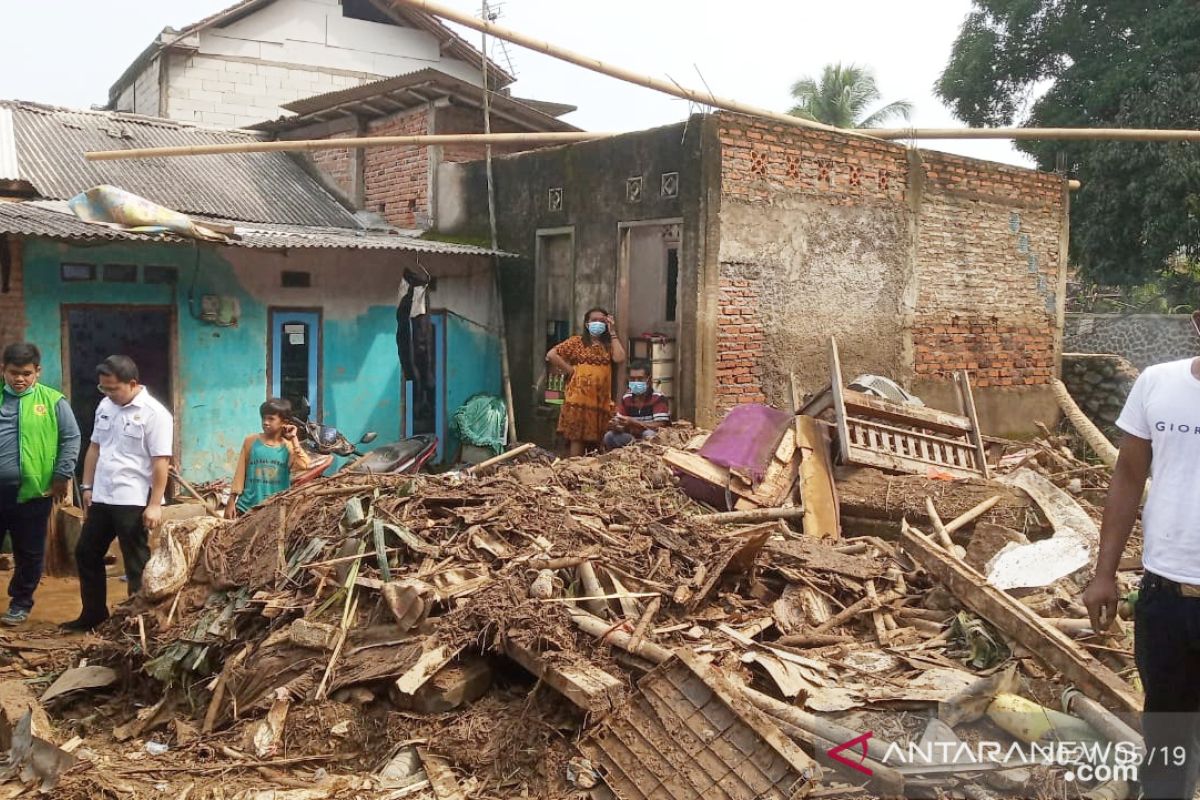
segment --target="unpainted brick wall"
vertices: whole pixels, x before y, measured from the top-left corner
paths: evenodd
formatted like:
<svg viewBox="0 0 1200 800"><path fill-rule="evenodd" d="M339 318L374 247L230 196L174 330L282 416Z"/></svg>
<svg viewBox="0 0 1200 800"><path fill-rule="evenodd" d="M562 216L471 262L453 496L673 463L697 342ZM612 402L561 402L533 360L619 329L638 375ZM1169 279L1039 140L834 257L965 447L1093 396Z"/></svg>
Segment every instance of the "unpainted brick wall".
<svg viewBox="0 0 1200 800"><path fill-rule="evenodd" d="M23 286L22 249L21 242L7 237L0 237L0 247L8 251L7 281L0 282L0 348L7 345L24 339L26 322L23 295ZM0 281L6 276L0 274Z"/></svg>
<svg viewBox="0 0 1200 800"><path fill-rule="evenodd" d="M720 114L719 118L722 153L722 197L741 200L769 202L778 193L816 193L836 204L853 205L872 202L905 203L907 162L904 148L884 141L852 137L818 131L806 131L748 117Z"/></svg>
<svg viewBox="0 0 1200 800"><path fill-rule="evenodd" d="M441 134L470 133L483 133L482 112L477 109L453 106L438 109L436 120L436 133ZM485 157L485 149L478 145L461 144L441 146L441 161L453 163L481 160ZM490 127L493 133L517 133L526 130L511 121L493 116ZM528 144L493 145L493 155L504 155L538 149L535 145Z"/></svg>
<svg viewBox="0 0 1200 800"><path fill-rule="evenodd" d="M756 310L760 301L760 291L752 282L740 277L736 264L722 264L719 294L719 315L717 323L717 350L718 354L716 400L722 412L740 403L764 402L766 398L762 390L764 329Z"/></svg>
<svg viewBox="0 0 1200 800"><path fill-rule="evenodd" d="M921 152L914 167L904 146L846 135L789 128L767 121L723 113L717 114L722 158L722 219L735 207L761 206L776 223L780 208L790 208L796 222L782 233L797 240L775 249L760 246L761 258L744 245L755 238L722 225L716 400L719 414L738 402L787 402L782 390L789 370L813 366L774 345L795 334L781 325L807 326L804 314L780 312L779 303L796 305L795 294L818 292L836 306L845 286L814 282L768 293L770 276L804 275L819 267L821 276L844 275L857 304L869 290L852 286L863 264L870 260L887 291L864 301L879 323L866 326L854 317L810 333L822 342L831 333L846 341L879 336L875 346L844 360L848 372L864 365L875 369L881 353L892 368L879 372L905 382L910 378L945 379L956 369L969 369L977 387L1047 384L1055 372L1060 236L1066 223L1063 205L1064 180L1059 176L932 152ZM825 224L850 224L854 230L812 230L813 210L852 207L863 212L854 217L822 212ZM739 350L737 336L755 335L754 325L766 327L756 340L764 344ZM761 276L744 287L737 282L756 272ZM910 170L916 169L915 189L910 187ZM735 304L750 299L750 312Z"/></svg>
<svg viewBox="0 0 1200 800"><path fill-rule="evenodd" d="M311 159L314 165L337 185L346 195L350 195L353 184L353 174L354 164L351 149L338 149L336 150L316 150L311 152ZM338 137L347 137L351 135L342 133Z"/></svg>
<svg viewBox="0 0 1200 800"><path fill-rule="evenodd" d="M1047 385L1054 376L1060 261L1060 234L1065 223L1063 179L1059 176L932 152L922 152L924 191L919 211L916 273L918 296L912 330L915 374L921 378L946 378L958 369L969 369L974 384L980 388Z"/></svg>
<svg viewBox="0 0 1200 800"><path fill-rule="evenodd" d="M429 203L429 157L426 147L414 146L370 148L364 150L364 205L366 209L377 211L391 224L404 228L415 228L428 219ZM424 135L430 132L428 110L423 107L403 112L369 123L366 136Z"/></svg>

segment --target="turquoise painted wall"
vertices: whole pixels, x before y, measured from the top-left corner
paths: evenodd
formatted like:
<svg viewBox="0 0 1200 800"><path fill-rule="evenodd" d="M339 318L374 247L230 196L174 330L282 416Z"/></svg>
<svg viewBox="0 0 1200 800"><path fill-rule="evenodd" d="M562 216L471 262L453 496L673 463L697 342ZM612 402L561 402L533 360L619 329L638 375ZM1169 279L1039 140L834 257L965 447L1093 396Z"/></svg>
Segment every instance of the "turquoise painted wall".
<svg viewBox="0 0 1200 800"><path fill-rule="evenodd" d="M44 380L54 386L63 386L61 305L77 303L171 305L176 308L178 341L176 385L177 421L182 452L181 467L187 478L197 482L230 476L243 437L259 428L258 406L268 394L268 306L288 307L287 294L265 301L254 298L239 284L234 267L217 249L192 247L150 243L79 247L46 240L29 240L24 251L24 290L28 337L45 351ZM402 422L395 340L394 306L374 305L351 319L323 318L322 361L324 421L339 427L353 440L369 429L379 432L378 445L399 438ZM450 413L472 393L492 381L489 391L499 391L498 346L474 333L455 333L448 363L454 364L448 395ZM62 261L174 266L179 272L178 286L60 281L60 265ZM192 318L187 306L187 290L196 274L196 306L202 294L234 295L242 305L237 327L221 328ZM468 364L458 364L455 351L471 355ZM479 353L489 353L494 368L477 360ZM457 379L471 391L456 386Z"/></svg>

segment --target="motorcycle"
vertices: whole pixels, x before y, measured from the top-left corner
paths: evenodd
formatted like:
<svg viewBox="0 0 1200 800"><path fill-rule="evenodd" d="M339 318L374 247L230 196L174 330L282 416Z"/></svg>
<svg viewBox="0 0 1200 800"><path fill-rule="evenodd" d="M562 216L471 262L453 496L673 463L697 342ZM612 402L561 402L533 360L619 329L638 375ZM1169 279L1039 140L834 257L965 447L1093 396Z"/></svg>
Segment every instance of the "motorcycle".
<svg viewBox="0 0 1200 800"><path fill-rule="evenodd" d="M296 427L302 446L312 454L309 469L293 477L292 485L299 485L315 479L325 472L337 456L355 459L339 472L366 474L413 474L419 472L437 451L438 438L431 434L423 434L378 447L365 454L357 446L372 443L378 437L374 431L367 432L359 440L358 444L351 443L336 427L315 422L309 419L309 407L302 401L289 423Z"/></svg>

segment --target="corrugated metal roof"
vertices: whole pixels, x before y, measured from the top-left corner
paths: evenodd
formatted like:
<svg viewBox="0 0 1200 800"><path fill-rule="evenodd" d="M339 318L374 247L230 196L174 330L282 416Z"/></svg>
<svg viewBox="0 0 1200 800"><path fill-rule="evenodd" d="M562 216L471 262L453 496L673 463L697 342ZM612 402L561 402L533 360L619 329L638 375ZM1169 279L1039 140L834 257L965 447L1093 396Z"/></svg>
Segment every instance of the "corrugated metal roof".
<svg viewBox="0 0 1200 800"><path fill-rule="evenodd" d="M0 109L9 110L13 123L20 174L43 198L66 199L101 183L114 185L177 211L244 221L316 226L354 227L353 216L290 154L277 152L89 162L82 157L85 151L250 142L258 139L250 133L207 128L161 119L116 112L71 110L13 101L0 101Z"/></svg>
<svg viewBox="0 0 1200 800"><path fill-rule="evenodd" d="M341 249L409 251L435 254L485 256L510 254L470 245L438 242L392 233L373 232L344 228L331 228L279 225L245 225L231 221L240 239L219 246L265 249ZM0 202L0 234L34 236L71 241L148 241L192 244L193 240L171 235L154 235L123 230L80 220L64 208L65 204L40 202Z"/></svg>
<svg viewBox="0 0 1200 800"><path fill-rule="evenodd" d="M482 108L484 90L479 86L447 74L436 68L425 68L400 75L283 104L283 108L297 115L256 124L251 128L265 130L287 130L321 121L356 115L367 119L385 116L445 98L452 98L457 102ZM580 131L577 127L507 95L492 92L490 109L493 114L534 131Z"/></svg>
<svg viewBox="0 0 1200 800"><path fill-rule="evenodd" d="M11 109L0 107L0 180L9 181L15 181L21 179L17 154Z"/></svg>

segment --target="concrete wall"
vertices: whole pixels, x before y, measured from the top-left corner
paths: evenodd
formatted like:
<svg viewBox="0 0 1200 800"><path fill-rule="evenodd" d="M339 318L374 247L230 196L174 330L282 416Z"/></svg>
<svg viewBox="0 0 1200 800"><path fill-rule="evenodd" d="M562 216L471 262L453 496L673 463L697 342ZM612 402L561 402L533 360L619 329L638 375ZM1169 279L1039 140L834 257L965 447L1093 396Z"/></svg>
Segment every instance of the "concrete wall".
<svg viewBox="0 0 1200 800"><path fill-rule="evenodd" d="M229 127L245 126L286 115L280 107L284 103L430 67L478 84L479 67L442 54L437 37L422 30L343 17L338 0L278 0L225 27L211 27L179 44L190 52L172 52L166 61L168 94L166 117ZM137 91L135 110L129 88L123 93L117 108L158 115L156 89L152 107L148 89ZM157 84L158 59L135 82Z"/></svg>
<svg viewBox="0 0 1200 800"><path fill-rule="evenodd" d="M1140 370L1153 364L1186 358L1200 356L1200 338L1192 324L1190 315L1118 314L1067 314L1063 347L1069 353L1108 353L1121 355Z"/></svg>
<svg viewBox="0 0 1200 800"><path fill-rule="evenodd" d="M546 282L537 265L538 231L555 231L573 238L573 280L568 288L576 312L594 305L617 308L620 224L682 218L679 309L681 350L677 361L678 415L690 419L695 411L693 388L694 366L699 359L694 332L702 233L699 207L702 185L699 164L702 127L696 120L691 126L682 124L566 147L558 147L493 159L500 248L520 255L518 259L503 261L501 275L513 389L521 438L552 444L557 415L554 407L542 407L536 386L544 371ZM437 187L437 215L441 232L485 240L488 235L486 176L483 162L441 165ZM677 198L661 196L661 174L678 172L681 179ZM637 201L629 200L627 179L640 175L644 190ZM550 208L550 190L561 191L561 208ZM573 319L572 332L579 332L580 319Z"/></svg>
<svg viewBox="0 0 1200 800"><path fill-rule="evenodd" d="M395 342L395 301L403 268L415 264L415 253L301 250L270 252L232 248L189 247L149 244L80 247L44 240L26 242L24 297L27 321L24 335L45 352L44 381L62 386L62 304L166 305L176 309L175 398L183 472L195 481L229 476L243 437L258 428L257 406L269 395L269 309L276 308L319 310L322 316L321 378L322 417L354 438L367 429L379 432L378 445L401 437L404 417ZM494 308L490 262L480 259L422 254L419 261L439 280L430 300L430 310L447 309L448 364L447 417L469 396L479 391L499 393L497 318ZM64 283L59 279L62 261L170 266L178 270L178 285ZM214 294L237 297L242 313L236 327L219 328L191 316L187 296L194 279L196 296ZM281 288L282 270L309 271L310 288Z"/></svg>
<svg viewBox="0 0 1200 800"><path fill-rule="evenodd" d="M1033 419L1055 420L1057 412L1048 384L1056 369L1066 234L1065 184L1061 177L843 135L797 130L737 115L716 114L721 150L720 253L720 318L714 334L719 363L711 394L718 413L737 403L761 401L787 406L792 371L802 391L813 392L828 383L827 341L837 336L846 379L864 371L888 376L911 387L931 405L958 411L950 376L960 368L971 372L984 428L997 433L1034 432Z"/></svg>
<svg viewBox="0 0 1200 800"><path fill-rule="evenodd" d="M115 109L149 116L160 116L162 112L160 105L161 96L160 83L160 60L155 59L123 91L117 101Z"/></svg>

